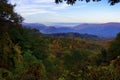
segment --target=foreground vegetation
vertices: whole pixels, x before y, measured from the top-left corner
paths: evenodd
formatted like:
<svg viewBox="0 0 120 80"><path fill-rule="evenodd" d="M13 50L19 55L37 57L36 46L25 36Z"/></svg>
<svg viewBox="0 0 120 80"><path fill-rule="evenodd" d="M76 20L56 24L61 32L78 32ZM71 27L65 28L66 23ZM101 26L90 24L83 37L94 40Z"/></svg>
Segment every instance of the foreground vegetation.
<svg viewBox="0 0 120 80"><path fill-rule="evenodd" d="M78 38L56 38L47 36L47 37L38 32L38 30L34 29L23 28L19 25L20 26L12 25L12 28L10 25L6 25L8 26L0 27L0 38L0 62L1 60L0 67L0 80L119 80L120 78L119 73L120 75L120 69L119 71L120 65L120 59L119 54L120 56L120 50L119 48L120 44L119 39L120 41L120 35L119 33L115 40L107 42L106 45L102 43L96 42L98 43L82 40Z"/></svg>

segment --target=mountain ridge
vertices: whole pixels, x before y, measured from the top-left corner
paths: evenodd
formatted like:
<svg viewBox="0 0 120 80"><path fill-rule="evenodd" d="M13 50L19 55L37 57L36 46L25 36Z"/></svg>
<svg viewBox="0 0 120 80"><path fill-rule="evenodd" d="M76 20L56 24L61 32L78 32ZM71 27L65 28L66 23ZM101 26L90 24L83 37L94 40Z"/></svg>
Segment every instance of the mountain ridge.
<svg viewBox="0 0 120 80"><path fill-rule="evenodd" d="M95 35L87 34L83 34L71 32L67 32L69 33L58 33L48 34L44 34L42 35L47 36L57 38L79 38L83 40L92 41L100 41L98 42L102 41L100 42L108 40L107 38L101 37Z"/></svg>
<svg viewBox="0 0 120 80"><path fill-rule="evenodd" d="M53 26L55 25L49 26L47 26L43 24L35 23L23 23L22 25L29 28L35 28L39 30L41 32L45 34L61 33L66 33L71 32L85 34L89 34L105 37L115 37L120 31L120 23L116 22L111 22L107 23L85 23L81 24L71 27L67 27L62 25L61 28L59 24L59 26Z"/></svg>

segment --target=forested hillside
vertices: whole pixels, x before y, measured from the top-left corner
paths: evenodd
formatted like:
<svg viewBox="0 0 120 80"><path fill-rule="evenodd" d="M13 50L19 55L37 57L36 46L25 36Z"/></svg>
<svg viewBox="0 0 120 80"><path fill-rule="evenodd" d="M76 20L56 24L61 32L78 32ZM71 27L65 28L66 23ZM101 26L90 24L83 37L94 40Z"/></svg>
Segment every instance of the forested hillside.
<svg viewBox="0 0 120 80"><path fill-rule="evenodd" d="M42 35L49 36L57 38L78 38L84 40L91 41L94 42L92 41L96 42L98 41L99 42L103 42L109 40L109 38L101 37L95 35L87 34L83 34L70 32L68 33L60 33L48 34L44 34Z"/></svg>
<svg viewBox="0 0 120 80"><path fill-rule="evenodd" d="M23 28L20 26L7 25L3 27L2 26L0 27L2 31L1 30L0 37L0 62L1 60L0 67L0 79L3 80L74 80L80 80L78 79L87 80L95 80L93 79L102 80L100 79L106 80L110 80L110 79L114 80L118 80L119 78L119 59L120 61L119 55L120 51L119 50L119 33L118 36L114 41L110 41L102 43L95 43L88 41L83 40L76 38L57 38L45 36L40 33L38 33L38 30L26 28ZM33 34L36 33L38 34Z"/></svg>

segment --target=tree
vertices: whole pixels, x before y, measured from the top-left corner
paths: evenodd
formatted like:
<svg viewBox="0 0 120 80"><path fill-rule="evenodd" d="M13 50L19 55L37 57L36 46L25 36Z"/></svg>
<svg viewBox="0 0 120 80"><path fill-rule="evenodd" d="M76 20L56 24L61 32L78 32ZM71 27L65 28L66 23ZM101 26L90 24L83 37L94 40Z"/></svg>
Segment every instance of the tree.
<svg viewBox="0 0 120 80"><path fill-rule="evenodd" d="M2 36L0 36L0 59L1 63L0 64L0 68L4 68L9 70L14 69L19 65L17 64L20 64L22 60L22 57L20 47L19 45L13 43L8 33L4 33L4 35Z"/></svg>
<svg viewBox="0 0 120 80"><path fill-rule="evenodd" d="M8 0L0 0L0 25L2 25L3 23L3 25L7 23L5 22L13 23L17 23L17 24L22 22L23 20L23 18L15 12L14 11L14 7L16 6L9 3L8 4Z"/></svg>
<svg viewBox="0 0 120 80"><path fill-rule="evenodd" d="M120 33L118 33L117 37L115 39L111 44L108 50L109 52L108 56L110 60L113 59L114 59L118 56L120 56Z"/></svg>
<svg viewBox="0 0 120 80"><path fill-rule="evenodd" d="M84 1L88 2L92 1L97 2L102 0L55 0L56 3L60 3L65 1L67 4L71 4L71 5L75 4L76 1ZM120 0L108 0L108 2L112 5L113 5L120 2Z"/></svg>

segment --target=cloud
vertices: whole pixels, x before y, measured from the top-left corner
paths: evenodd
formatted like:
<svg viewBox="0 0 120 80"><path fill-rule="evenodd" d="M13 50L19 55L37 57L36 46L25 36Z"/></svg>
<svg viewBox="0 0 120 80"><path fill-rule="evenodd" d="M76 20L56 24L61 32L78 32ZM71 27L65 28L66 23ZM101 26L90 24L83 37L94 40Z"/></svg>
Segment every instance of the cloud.
<svg viewBox="0 0 120 80"><path fill-rule="evenodd" d="M50 3L50 4L55 2L53 1L55 0L11 0L9 1L13 4L17 3L15 4L45 4Z"/></svg>
<svg viewBox="0 0 120 80"><path fill-rule="evenodd" d="M53 10L59 10L64 9L70 6L71 5L68 5L64 3L60 5L58 5L58 6L53 8Z"/></svg>
<svg viewBox="0 0 120 80"><path fill-rule="evenodd" d="M53 0L35 0L32 2L39 3L53 3L55 1Z"/></svg>
<svg viewBox="0 0 120 80"><path fill-rule="evenodd" d="M57 14L53 11L47 10L43 8L39 8L39 7L35 5L27 6L28 5L25 6L17 7L16 12L20 13L22 16L27 16L39 14L47 14L45 13L52 14Z"/></svg>
<svg viewBox="0 0 120 80"><path fill-rule="evenodd" d="M17 4L17 5L21 3L23 0L10 0L9 2L12 4Z"/></svg>
<svg viewBox="0 0 120 80"><path fill-rule="evenodd" d="M67 8L68 7L70 6L65 3L60 4L58 5L54 3L54 0L11 0L11 3L14 4L16 3L17 5L15 9L15 11L23 16L23 17L37 14L46 14L46 13L54 15L60 15L56 12L59 10L62 10Z"/></svg>
<svg viewBox="0 0 120 80"><path fill-rule="evenodd" d="M31 20L38 21L36 20L43 21L48 21L46 20L50 21L48 20L52 21L57 20L58 17L61 17L62 13L61 15L62 10L66 9L71 5L68 5L65 3L58 4L54 3L54 0L11 0L11 3L14 4L16 3L17 5L15 8L15 12L16 12L25 18L25 21L31 21L29 20L33 21ZM43 20L45 19L42 17L47 17L47 19Z"/></svg>
<svg viewBox="0 0 120 80"><path fill-rule="evenodd" d="M54 12L42 10L38 11L34 10L29 10L31 11L26 11L25 13L21 13L22 16L27 16L39 14L44 14L51 13L52 14ZM36 11L36 12L35 13L35 11Z"/></svg>

